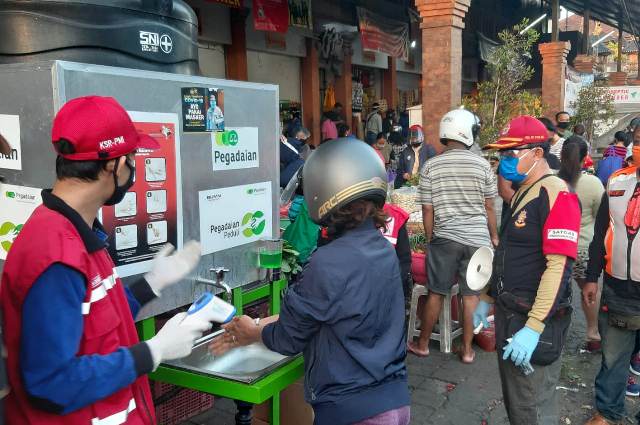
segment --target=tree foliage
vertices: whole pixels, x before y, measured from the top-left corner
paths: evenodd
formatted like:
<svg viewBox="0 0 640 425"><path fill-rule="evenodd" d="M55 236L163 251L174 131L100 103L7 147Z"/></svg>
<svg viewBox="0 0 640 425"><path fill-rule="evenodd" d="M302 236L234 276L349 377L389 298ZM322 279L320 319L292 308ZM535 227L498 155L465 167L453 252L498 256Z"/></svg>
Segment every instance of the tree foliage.
<svg viewBox="0 0 640 425"><path fill-rule="evenodd" d="M538 116L542 114L543 107L540 97L521 88L533 77L534 69L528 64L531 57L530 51L539 37L539 33L532 29L521 33L528 24L528 20L524 19L521 23L498 34L501 44L494 49L489 58L488 69L490 76L489 80L479 83L477 95L464 98L463 104L478 115L482 122L482 130L479 143L483 146L496 140L500 132L513 117L522 114Z"/></svg>
<svg viewBox="0 0 640 425"><path fill-rule="evenodd" d="M605 87L594 83L589 85L584 86L579 90L576 102L571 102L571 106L575 109L572 119L572 124L584 124L586 131L585 137L590 141L594 136L598 136L610 126L611 122L615 115L614 98L613 94Z"/></svg>

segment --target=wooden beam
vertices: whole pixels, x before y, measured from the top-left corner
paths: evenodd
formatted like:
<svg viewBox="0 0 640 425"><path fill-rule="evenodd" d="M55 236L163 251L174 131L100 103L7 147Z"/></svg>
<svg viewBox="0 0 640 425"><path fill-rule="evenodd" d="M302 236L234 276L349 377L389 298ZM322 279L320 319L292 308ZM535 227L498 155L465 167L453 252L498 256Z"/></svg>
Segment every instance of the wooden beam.
<svg viewBox="0 0 640 425"><path fill-rule="evenodd" d="M551 39L553 43L559 41L559 19L560 9L559 0L551 0L552 14L552 37Z"/></svg>
<svg viewBox="0 0 640 425"><path fill-rule="evenodd" d="M582 54L588 55L589 53L591 41L590 43L590 18L591 16L589 7L584 10L583 17L583 33Z"/></svg>
<svg viewBox="0 0 640 425"><path fill-rule="evenodd" d="M622 49L624 40L623 35L624 34L623 27L623 22L624 22L623 18L620 18L618 29L619 33L618 35L617 58L617 72L622 72Z"/></svg>

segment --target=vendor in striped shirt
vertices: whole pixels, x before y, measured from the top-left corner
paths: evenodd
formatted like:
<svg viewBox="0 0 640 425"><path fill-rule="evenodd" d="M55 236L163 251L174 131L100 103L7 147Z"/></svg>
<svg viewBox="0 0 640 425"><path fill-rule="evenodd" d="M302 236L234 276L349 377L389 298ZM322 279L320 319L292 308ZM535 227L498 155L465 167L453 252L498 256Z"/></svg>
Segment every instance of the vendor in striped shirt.
<svg viewBox="0 0 640 425"><path fill-rule="evenodd" d="M463 363L472 363L476 354L472 349L473 329L472 314L479 301L479 293L470 289L466 282L466 269L471 257L479 247L497 244L498 238L494 200L497 195L496 177L489 164L485 159L469 150L477 137L480 129L479 119L468 110L456 109L446 114L440 122L440 140L447 148L443 153L427 161L421 172L417 198L423 209L423 221L428 244L427 266L429 295L426 308L422 309L422 330L417 344L409 340L408 350L419 357L429 355L428 343L434 326L438 319L445 295L449 294L453 285L459 283L464 305L463 334L463 348L459 354Z"/></svg>

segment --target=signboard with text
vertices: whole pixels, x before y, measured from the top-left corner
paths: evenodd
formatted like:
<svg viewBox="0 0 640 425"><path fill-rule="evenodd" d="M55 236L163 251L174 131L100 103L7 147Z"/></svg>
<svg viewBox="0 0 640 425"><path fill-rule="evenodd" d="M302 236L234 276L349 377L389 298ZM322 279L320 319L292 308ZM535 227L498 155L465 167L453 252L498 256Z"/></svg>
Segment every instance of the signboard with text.
<svg viewBox="0 0 640 425"><path fill-rule="evenodd" d="M259 167L259 155L258 128L252 127L245 127L243 128L229 128L223 132L212 133L212 157L213 171L221 171Z"/></svg>
<svg viewBox="0 0 640 425"><path fill-rule="evenodd" d="M202 247L202 254L204 255L243 245L263 239L272 237L272 209L273 203L272 198L271 181L204 191L199 192L200 239Z"/></svg>
<svg viewBox="0 0 640 425"><path fill-rule="evenodd" d="M640 86L613 86L611 87L607 87L607 90L613 95L615 104L640 103Z"/></svg>

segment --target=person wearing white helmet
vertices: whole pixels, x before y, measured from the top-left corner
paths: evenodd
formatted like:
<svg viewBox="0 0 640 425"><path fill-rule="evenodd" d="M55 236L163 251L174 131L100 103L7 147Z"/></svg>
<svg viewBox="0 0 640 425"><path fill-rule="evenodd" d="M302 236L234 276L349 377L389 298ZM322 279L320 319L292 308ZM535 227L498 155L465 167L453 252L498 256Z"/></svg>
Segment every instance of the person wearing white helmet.
<svg viewBox="0 0 640 425"><path fill-rule="evenodd" d="M440 141L447 147L443 153L427 161L421 171L418 192L418 200L422 204L424 229L428 243L427 269L429 295L422 316L422 330L417 344L410 340L408 350L419 356L429 355L428 344L431 333L440 313L445 295L449 294L453 285L459 283L464 305L463 333L463 347L459 355L463 363L472 363L476 354L471 347L473 336L473 322L472 315L479 301L479 293L470 289L466 281L466 269L471 257L479 247L496 245L498 240L494 199L497 195L496 177L489 164L484 158L470 151L480 132L480 122L477 116L463 108L449 111L442 119L440 125Z"/></svg>

